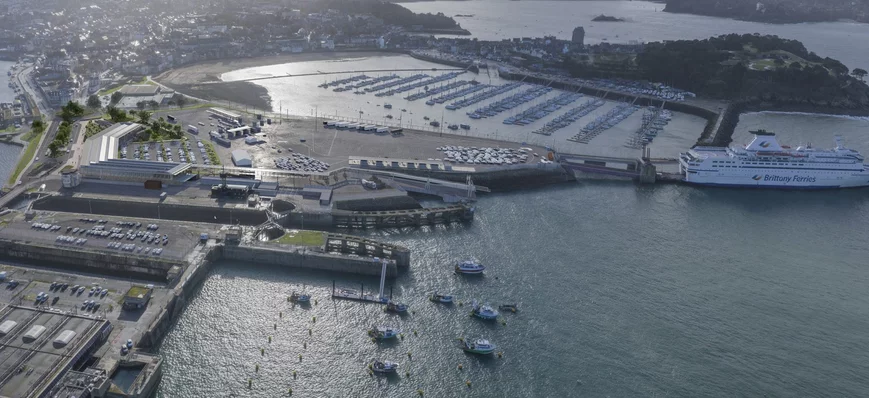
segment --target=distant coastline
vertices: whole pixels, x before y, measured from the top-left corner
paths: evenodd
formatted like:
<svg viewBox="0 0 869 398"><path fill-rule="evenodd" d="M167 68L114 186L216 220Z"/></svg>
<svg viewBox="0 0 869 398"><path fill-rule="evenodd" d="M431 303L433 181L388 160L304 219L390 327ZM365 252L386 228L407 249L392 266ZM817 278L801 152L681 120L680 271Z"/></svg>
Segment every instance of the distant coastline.
<svg viewBox="0 0 869 398"><path fill-rule="evenodd" d="M815 22L839 22L845 20L862 23L869 23L869 4L853 3L849 0L827 0L820 2L797 0L782 1L775 4L769 4L765 1L759 2L755 0L732 0L725 2L714 0L666 0L665 12L700 15L734 19L755 22L778 24L791 24Z"/></svg>

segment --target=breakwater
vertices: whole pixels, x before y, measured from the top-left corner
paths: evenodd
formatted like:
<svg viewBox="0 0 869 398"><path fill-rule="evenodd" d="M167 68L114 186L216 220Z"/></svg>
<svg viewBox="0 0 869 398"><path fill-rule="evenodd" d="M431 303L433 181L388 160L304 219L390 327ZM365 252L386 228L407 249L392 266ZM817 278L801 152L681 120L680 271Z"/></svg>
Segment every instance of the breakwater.
<svg viewBox="0 0 869 398"><path fill-rule="evenodd" d="M475 73L479 73L479 68L487 68L487 64L479 64L464 62L456 60L449 60L430 56L412 51L404 52L414 58L425 61L435 63L451 66L457 67L464 68L471 71Z"/></svg>

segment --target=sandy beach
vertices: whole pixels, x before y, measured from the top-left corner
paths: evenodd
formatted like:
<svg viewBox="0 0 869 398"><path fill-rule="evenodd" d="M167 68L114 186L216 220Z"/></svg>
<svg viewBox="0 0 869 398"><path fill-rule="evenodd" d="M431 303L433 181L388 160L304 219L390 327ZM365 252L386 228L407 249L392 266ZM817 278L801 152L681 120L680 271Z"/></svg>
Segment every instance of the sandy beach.
<svg viewBox="0 0 869 398"><path fill-rule="evenodd" d="M251 58L232 59L201 62L169 70L155 77L154 80L167 84L193 84L207 82L220 81L220 75L227 72L246 68L297 62L332 60L338 60L348 58L374 56L389 56L400 55L399 53L371 51L349 51L345 52L315 52Z"/></svg>
<svg viewBox="0 0 869 398"><path fill-rule="evenodd" d="M300 62L338 60L342 59L375 56L379 57L401 55L400 53L372 51L347 51L345 52L326 52L291 54L275 56L207 61L184 66L179 68L169 70L153 78L156 81L184 94L203 99L229 101L271 111L271 101L267 90L262 86L247 82L229 82L217 85L201 83L220 81L220 76L224 73L246 68Z"/></svg>

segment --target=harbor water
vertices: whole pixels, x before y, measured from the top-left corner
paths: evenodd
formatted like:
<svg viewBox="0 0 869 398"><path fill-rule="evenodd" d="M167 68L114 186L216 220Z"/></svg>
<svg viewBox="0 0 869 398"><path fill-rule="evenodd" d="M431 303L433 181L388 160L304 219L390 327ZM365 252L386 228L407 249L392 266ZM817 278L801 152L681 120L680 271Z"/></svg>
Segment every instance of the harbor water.
<svg viewBox="0 0 869 398"><path fill-rule="evenodd" d="M809 51L813 51L823 57L831 57L839 60L852 69L869 67L869 53L855 49L864 48L863 39L869 35L869 24L842 22L786 24L769 24L687 14L663 13L664 2L632 1L575 1L529 0L519 1L476 0L472 1L430 1L402 3L404 7L418 13L443 13L448 16L473 15L472 17L456 17L456 21L480 40L501 40L505 38L555 36L560 39L570 40L574 27L583 26L585 30L585 44L609 43L648 42L667 40L700 39L729 33L750 34L768 34L801 41ZM601 14L627 19L625 22L593 22L592 19Z"/></svg>
<svg viewBox="0 0 869 398"><path fill-rule="evenodd" d="M15 97L15 93L13 89L7 85L10 81L10 77L6 74L14 64L15 66L15 62L5 61L0 61L0 74L1 72L3 77L0 81L2 81L2 84L0 84L0 103L10 103L14 101Z"/></svg>
<svg viewBox="0 0 869 398"><path fill-rule="evenodd" d="M413 252L411 269L390 284L395 300L409 304L413 313L401 317L385 313L379 305L330 300L333 279L339 287L376 292L378 279L285 270L248 263L223 263L214 268L158 349L166 364L157 397L281 397L289 395L311 397L409 397L424 391L426 397L733 396L862 396L869 388L869 312L867 256L869 193L866 189L818 192L711 189L677 185L639 186L628 183L583 182L530 191L484 196L477 204L477 219L470 225L368 232L368 236L408 246ZM566 39L575 25L585 25L589 42L699 38L735 31L769 33L803 41L812 52L840 59L851 67L867 65L866 54L853 50L857 36L869 34L869 26L852 23L769 25L653 11L664 4L640 2L502 2L409 2L411 10L476 15L459 21L482 39L553 34ZM866 119L756 113L743 116L733 139L743 143L750 129L765 128L779 133L782 144L797 145L810 140L818 147L829 147L832 132L844 134L846 144L869 154ZM470 317L468 305L474 300L493 304L518 303L520 311L489 323ZM487 337L503 355L484 358L464 354L458 347L458 337ZM476 257L489 267L483 278L458 277L451 272L451 262L466 256ZM371 343L364 331L377 324L401 327L405 339L389 343ZM398 378L371 377L366 365L376 359L401 362ZM293 290L311 293L317 302L308 307L293 307L285 299ZM455 295L464 306L429 303L425 295L434 291ZM599 13L626 18L631 22L609 24L585 22ZM292 91L295 78L260 82L276 94L278 81ZM351 103L334 102L349 112L355 110L353 93L342 93ZM314 110L299 108L297 114L307 115Z"/></svg>
<svg viewBox="0 0 869 398"><path fill-rule="evenodd" d="M15 167L23 148L22 146L4 143L5 142L0 142L0 186L6 183L7 180Z"/></svg>
<svg viewBox="0 0 869 398"><path fill-rule="evenodd" d="M602 117L618 105L617 101L609 101L549 136L532 133L554 119L585 103L593 101L594 97L584 96L524 126L502 123L509 117L518 115L566 92L554 89L543 95L489 118L473 119L468 113L540 85L524 83L519 87L456 110L446 109L447 105L464 97L459 97L441 104L427 105L428 96L412 101L404 98L418 92L425 93L424 87L390 96L377 97L374 93L358 95L352 91L335 92L333 86L326 89L317 86L321 84L360 75L355 71L401 69L421 69L417 71L394 72L403 77L424 73L432 78L448 72L431 68L443 69L444 65L419 60L406 55L388 56L360 56L339 60L299 62L248 68L225 73L221 77L224 82L278 76L292 76L252 81L268 90L273 111L291 115L310 116L319 115L319 121L333 119L361 123L439 132L551 147L561 152L620 157L640 157L640 148L626 145L642 124L643 111L638 111L595 138L588 145L568 140L579 133L581 128L596 119ZM679 152L696 141L706 122L701 117L675 112L671 121L650 146L656 157L676 157ZM475 80L482 84L500 86L513 82L499 77L497 71L484 69L478 74L468 72L441 84L464 80ZM371 78L392 74L386 71L365 73ZM349 72L324 75L316 75L320 72ZM456 130L448 130L448 124L456 124ZM440 127L431 127L430 122L440 122ZM465 124L469 129L458 129L458 124ZM429 88L435 89L440 83Z"/></svg>
<svg viewBox="0 0 869 398"><path fill-rule="evenodd" d="M159 349L166 361L159 397L239 396L244 397L278 397L292 388L295 396L416 396L418 388L431 397L466 396L564 397L573 396L859 396L869 389L869 300L865 293L869 270L865 267L869 198L865 189L830 192L799 192L705 189L676 185L641 187L623 183L584 183L482 198L475 223L466 226L377 231L370 236L406 245L414 251L411 270L393 283L394 299L409 304L414 313L403 317L384 313L379 305L329 300L333 277L340 287L376 291L377 280L290 271L244 263L227 263L214 269ZM474 299L495 304L518 302L521 312L501 314L506 326L470 318L468 304ZM480 358L464 354L456 345L458 336L490 338L504 357ZM450 263L464 256L475 256L489 267L485 276L477 279L454 276ZM403 328L405 340L384 344L369 342L364 330L380 323ZM400 377L389 379L368 376L365 365L376 358L401 362ZM284 300L293 290L310 292L319 303L308 308L294 308ZM449 307L429 302L424 295L435 290L454 295L466 305Z"/></svg>

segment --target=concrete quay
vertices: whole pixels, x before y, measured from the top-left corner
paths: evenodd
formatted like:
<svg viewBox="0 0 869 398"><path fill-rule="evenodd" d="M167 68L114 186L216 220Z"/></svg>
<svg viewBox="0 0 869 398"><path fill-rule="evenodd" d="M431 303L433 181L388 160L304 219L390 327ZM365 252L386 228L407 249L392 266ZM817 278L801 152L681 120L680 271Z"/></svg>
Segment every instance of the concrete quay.
<svg viewBox="0 0 869 398"><path fill-rule="evenodd" d="M0 265L8 280L15 279L21 287L0 290L0 302L18 306L13 310L0 310L0 320L13 316L29 323L14 329L21 333L35 320L52 327L44 334L52 336L75 325L105 324L98 335L80 333L68 350L57 348L45 348L35 354L25 346L0 348L0 354L9 353L26 365L36 360L34 355L50 360L60 359L57 365L45 362L39 377L17 373L14 365L5 370L8 379L25 378L41 393L33 395L15 393L10 396L68 396L77 392L76 387L93 383L100 396L123 397L148 397L160 381L162 359L141 350L156 348L214 265L222 261L243 261L265 266L377 276L386 262L386 276L394 277L410 266L410 251L402 247L344 234L309 231L312 235L323 234L319 244L277 239L266 242L257 240L257 227L217 226L211 223L167 222L144 219L107 217L91 221L85 215L39 211L24 213L12 211L0 216L0 249L8 262ZM89 242L78 244L59 243L55 238L58 234L74 234L69 228L81 224L85 227L124 225L116 223L142 222L142 227L161 222L160 232L172 237L172 243L165 245L165 258L150 256L138 251L113 252L99 246L107 241L86 233ZM151 292L145 306L139 309L121 309L127 292L147 285ZM92 358L96 360L83 372L68 370ZM86 298L101 304L98 310L78 306ZM117 377L128 377L132 371L136 380L131 384L115 383ZM118 348L131 339L137 348L127 352ZM108 291L105 295L86 293L91 286ZM37 293L49 292L49 299L45 304L37 300ZM33 224L61 226L55 230L38 228ZM21 307L30 303L36 304L36 311ZM199 233L208 233L208 239L201 239ZM70 289L54 288L66 283ZM36 342L44 346L47 340L43 338ZM82 291L72 289L76 284L83 287Z"/></svg>

